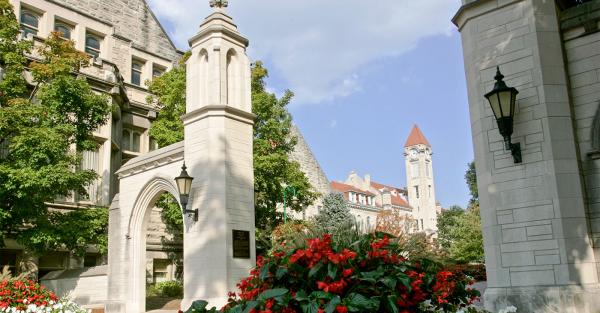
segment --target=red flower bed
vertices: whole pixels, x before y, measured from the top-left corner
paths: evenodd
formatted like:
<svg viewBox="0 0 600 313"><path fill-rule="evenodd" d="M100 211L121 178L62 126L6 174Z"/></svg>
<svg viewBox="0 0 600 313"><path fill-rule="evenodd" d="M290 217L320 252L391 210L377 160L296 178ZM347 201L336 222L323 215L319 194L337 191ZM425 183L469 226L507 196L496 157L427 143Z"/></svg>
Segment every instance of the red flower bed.
<svg viewBox="0 0 600 313"><path fill-rule="evenodd" d="M330 235L308 240L305 247L287 252L285 250L273 252L271 257L258 259L256 267L251 271L251 275L238 284L239 292L230 294L228 304L220 311L229 312L269 313L274 312L340 313L351 312L391 312L410 313L436 309L448 312L453 312L472 303L479 295L478 291L466 288L470 282L465 275L440 270L439 265L427 260L409 260L402 256L402 251L395 241L382 234L363 235L359 241L347 247L339 247L333 244ZM214 312L205 310L206 302L198 302L187 312Z"/></svg>
<svg viewBox="0 0 600 313"><path fill-rule="evenodd" d="M55 294L39 284L30 280L22 280L0 281L0 309L4 309L8 307L15 308L18 310L25 310L29 304L33 304L37 306L48 306L51 301L55 302L59 300Z"/></svg>

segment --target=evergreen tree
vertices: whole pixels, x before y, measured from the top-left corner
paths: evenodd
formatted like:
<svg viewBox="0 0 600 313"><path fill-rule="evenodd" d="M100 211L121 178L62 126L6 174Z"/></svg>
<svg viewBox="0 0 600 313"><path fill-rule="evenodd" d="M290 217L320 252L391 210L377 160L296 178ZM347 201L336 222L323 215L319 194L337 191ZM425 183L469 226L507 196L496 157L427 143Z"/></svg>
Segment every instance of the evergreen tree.
<svg viewBox="0 0 600 313"><path fill-rule="evenodd" d="M470 205L478 205L479 202L478 195L477 178L476 173L475 162L473 161L468 164L468 168L465 174L465 179L467 183L470 193L471 194Z"/></svg>
<svg viewBox="0 0 600 313"><path fill-rule="evenodd" d="M341 226L346 225L349 223L354 223L354 218L351 213L342 194L340 193L332 193L325 196L323 200L323 207L315 217L315 221L319 227L322 227L326 229L335 229Z"/></svg>
<svg viewBox="0 0 600 313"><path fill-rule="evenodd" d="M83 253L88 244L100 244L101 248L106 243L107 215L100 210L83 213L73 212L68 213L50 212L46 204L74 192L85 195L85 187L98 176L94 171L80 169L80 152L97 148L92 136L93 130L104 124L110 112L110 106L107 98L92 91L86 79L77 75L81 68L89 65L89 56L76 50L72 41L63 40L58 33L53 33L34 53L36 61L30 61L27 56L32 51L31 42L18 40L19 26L11 5L7 0L0 0L0 64L3 74L0 83L0 245L7 238L18 238L20 243L29 249L39 252L65 247L73 252ZM26 66L31 70L33 88L23 77ZM80 230L84 223L90 226L84 231Z"/></svg>

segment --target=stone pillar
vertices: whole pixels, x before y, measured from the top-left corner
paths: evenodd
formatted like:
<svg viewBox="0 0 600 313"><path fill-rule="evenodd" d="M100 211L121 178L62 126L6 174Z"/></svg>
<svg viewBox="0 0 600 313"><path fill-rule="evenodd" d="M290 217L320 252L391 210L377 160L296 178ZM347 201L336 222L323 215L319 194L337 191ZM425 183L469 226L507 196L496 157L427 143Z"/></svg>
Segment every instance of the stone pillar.
<svg viewBox="0 0 600 313"><path fill-rule="evenodd" d="M555 3L547 0L496 1L482 0L463 0L463 6L452 20L461 31L480 201L488 284L484 298L487 309L495 312L509 305L517 306L519 312L597 312L600 296L596 263L589 234L580 166L577 156L564 59ZM518 89L517 105L513 141L522 144L523 164L514 164L510 153L503 148L503 141L490 108L483 95L493 88L495 68L499 65L507 84Z"/></svg>
<svg viewBox="0 0 600 313"><path fill-rule="evenodd" d="M212 305L220 307L226 302L228 291L235 291L237 282L248 275L250 269L255 263L253 184L253 163L252 148L254 116L251 112L250 91L250 64L245 52L248 41L239 34L231 18L220 9L208 16L200 28L199 33L190 39L191 55L187 62L187 97L186 114L183 118L185 129L185 139L184 154L189 174L194 177L188 209L199 209L199 217L197 222L185 217L184 252L184 299L181 306L185 311L194 300L206 300ZM233 255L233 230L245 232L248 236L248 255Z"/></svg>

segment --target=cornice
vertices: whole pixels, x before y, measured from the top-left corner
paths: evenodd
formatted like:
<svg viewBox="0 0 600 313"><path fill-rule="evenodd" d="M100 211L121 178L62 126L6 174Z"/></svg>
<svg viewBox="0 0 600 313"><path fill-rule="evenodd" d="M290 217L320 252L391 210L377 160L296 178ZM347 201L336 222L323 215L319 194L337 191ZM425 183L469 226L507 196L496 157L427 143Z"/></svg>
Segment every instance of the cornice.
<svg viewBox="0 0 600 313"><path fill-rule="evenodd" d="M120 168L116 173L120 179L130 176L137 173L149 170L175 162L183 160L184 156L184 142L182 141L140 156L132 159Z"/></svg>
<svg viewBox="0 0 600 313"><path fill-rule="evenodd" d="M210 116L222 116L236 120L247 124L254 125L254 120L256 119L256 115L252 113L226 105L208 105L189 113L185 114L182 118L184 125L187 125L193 122L206 118Z"/></svg>
<svg viewBox="0 0 600 313"><path fill-rule="evenodd" d="M463 5L459 8L457 12L451 20L457 27L460 31L468 21L472 19L485 14L493 10L500 9L518 2L525 1L523 0L511 0L507 1L491 0L474 0Z"/></svg>

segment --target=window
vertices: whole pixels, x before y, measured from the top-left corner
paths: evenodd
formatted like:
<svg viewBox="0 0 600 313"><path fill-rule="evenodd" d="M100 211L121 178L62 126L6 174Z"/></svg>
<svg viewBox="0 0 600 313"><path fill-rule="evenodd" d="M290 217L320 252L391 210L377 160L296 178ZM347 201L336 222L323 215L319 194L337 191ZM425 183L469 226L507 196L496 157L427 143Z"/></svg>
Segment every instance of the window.
<svg viewBox="0 0 600 313"><path fill-rule="evenodd" d="M133 60L132 64L131 79L131 83L138 86L141 86L143 62Z"/></svg>
<svg viewBox="0 0 600 313"><path fill-rule="evenodd" d="M126 151L136 152L140 152L140 142L141 136L139 132L134 131L127 129L123 129L122 134L122 149Z"/></svg>
<svg viewBox="0 0 600 313"><path fill-rule="evenodd" d="M431 185L428 185L428 196L431 197Z"/></svg>
<svg viewBox="0 0 600 313"><path fill-rule="evenodd" d="M154 64L152 74L153 78L159 77L163 75L165 71L165 69L159 66L155 65Z"/></svg>
<svg viewBox="0 0 600 313"><path fill-rule="evenodd" d="M98 265L98 255L96 254L86 254L84 258L84 267L93 267Z"/></svg>
<svg viewBox="0 0 600 313"><path fill-rule="evenodd" d="M415 194L417 199L419 198L419 186L414 186L415 190Z"/></svg>
<svg viewBox="0 0 600 313"><path fill-rule="evenodd" d="M71 39L71 34L72 28L71 26L61 22L56 22L55 24L54 31L60 33L61 38L69 40Z"/></svg>
<svg viewBox="0 0 600 313"><path fill-rule="evenodd" d="M101 40L98 36L88 33L86 36L85 48L85 52L89 54L95 58L99 58L100 54Z"/></svg>
<svg viewBox="0 0 600 313"><path fill-rule="evenodd" d="M415 163L411 164L411 174L412 178L417 178L419 175L419 165L418 163Z"/></svg>
<svg viewBox="0 0 600 313"><path fill-rule="evenodd" d="M86 170L92 170L98 174L101 173L101 152L100 150L101 146L98 146L98 148L92 151L83 151L82 154L81 169ZM79 201L89 201L93 203L97 203L101 197L102 182L100 178L94 180L87 186L85 188L87 195L83 194L79 195Z"/></svg>
<svg viewBox="0 0 600 313"><path fill-rule="evenodd" d="M26 37L30 34L37 35L38 33L39 20L39 16L36 14L32 12L24 10L21 14L20 18L21 26L21 30L23 31L23 35Z"/></svg>

